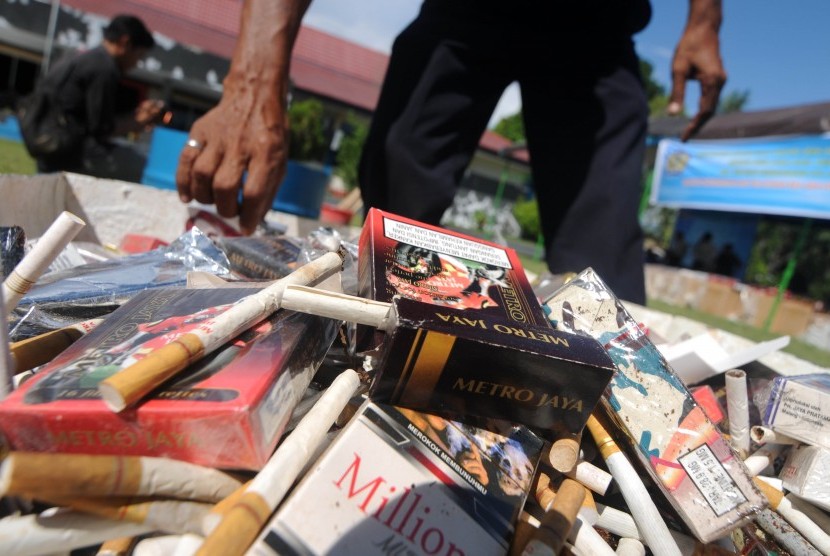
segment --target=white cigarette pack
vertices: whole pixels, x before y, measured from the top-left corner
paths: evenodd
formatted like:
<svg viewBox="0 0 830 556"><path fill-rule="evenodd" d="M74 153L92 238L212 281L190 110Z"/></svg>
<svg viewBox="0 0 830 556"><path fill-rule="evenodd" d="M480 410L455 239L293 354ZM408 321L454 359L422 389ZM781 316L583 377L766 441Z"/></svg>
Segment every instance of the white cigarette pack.
<svg viewBox="0 0 830 556"><path fill-rule="evenodd" d="M812 374L790 377L775 377L764 417L765 424L777 432L793 437L807 444L830 448L830 374Z"/></svg>
<svg viewBox="0 0 830 556"><path fill-rule="evenodd" d="M814 446L801 445L792 449L779 475L783 482L785 489L825 510L830 512L830 450Z"/></svg>
<svg viewBox="0 0 830 556"><path fill-rule="evenodd" d="M515 521L528 493L543 442L524 427L506 426L496 434L434 416L367 401L282 505L249 551L247 555L297 554L307 555L330 554L347 555L383 554L505 555L513 534Z"/></svg>

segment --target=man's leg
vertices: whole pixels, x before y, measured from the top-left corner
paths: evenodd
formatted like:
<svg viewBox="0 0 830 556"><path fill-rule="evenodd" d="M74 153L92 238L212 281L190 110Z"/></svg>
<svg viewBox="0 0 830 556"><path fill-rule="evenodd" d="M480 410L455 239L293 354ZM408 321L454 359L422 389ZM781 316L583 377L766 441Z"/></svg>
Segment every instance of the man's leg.
<svg viewBox="0 0 830 556"><path fill-rule="evenodd" d="M359 179L365 210L374 207L432 224L438 224L445 210L451 205L457 189L495 106L510 80L499 66L494 41L485 31L477 32L474 25L453 18L423 14L396 39L379 102L362 155Z"/></svg>
<svg viewBox="0 0 830 556"><path fill-rule="evenodd" d="M648 113L645 95L639 80L638 64L630 40L601 51L628 53L617 60L573 60L558 82L532 77L521 81L526 128L546 250L546 259L552 273L577 272L591 266L620 298L637 303L645 303L642 237L638 217Z"/></svg>

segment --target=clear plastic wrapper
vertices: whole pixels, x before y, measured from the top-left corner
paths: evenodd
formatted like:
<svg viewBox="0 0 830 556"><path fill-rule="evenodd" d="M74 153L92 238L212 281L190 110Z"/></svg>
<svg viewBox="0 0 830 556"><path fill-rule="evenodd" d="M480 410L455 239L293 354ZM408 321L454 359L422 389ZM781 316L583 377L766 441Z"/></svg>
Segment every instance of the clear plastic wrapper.
<svg viewBox="0 0 830 556"><path fill-rule="evenodd" d="M186 285L187 271L204 271L223 277L232 277L228 258L210 239L197 228L192 228L169 245L149 252L88 264L54 273L41 279L21 300L11 316L10 329L11 340L16 341L76 322L108 314L140 291L154 288Z"/></svg>
<svg viewBox="0 0 830 556"><path fill-rule="evenodd" d="M20 226L2 226L0 229L0 280L5 279L22 259L25 254L25 232Z"/></svg>
<svg viewBox="0 0 830 556"><path fill-rule="evenodd" d="M719 538L747 521L752 514L767 504L753 483L741 461L636 321L592 269L587 269L545 301L558 327L579 334L587 334L600 341L618 368L602 402L628 446L694 535L704 542Z"/></svg>

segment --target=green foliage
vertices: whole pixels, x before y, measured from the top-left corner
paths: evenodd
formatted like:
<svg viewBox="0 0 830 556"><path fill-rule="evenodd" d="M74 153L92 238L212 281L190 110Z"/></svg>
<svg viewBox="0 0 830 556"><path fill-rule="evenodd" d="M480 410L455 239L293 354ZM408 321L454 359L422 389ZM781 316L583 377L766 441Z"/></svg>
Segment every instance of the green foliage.
<svg viewBox="0 0 830 556"><path fill-rule="evenodd" d="M323 117L323 103L316 99L308 99L302 101L292 102L289 108L289 147L288 154L290 159L301 161L320 161L325 154L327 146L324 132Z"/></svg>
<svg viewBox="0 0 830 556"><path fill-rule="evenodd" d="M525 136L524 125L521 111L501 119L493 129L493 131L515 143L525 142Z"/></svg>
<svg viewBox="0 0 830 556"><path fill-rule="evenodd" d="M535 198L530 200L517 200L513 207L513 214L521 228L521 237L530 240L535 241L540 233L541 229L537 200Z"/></svg>
<svg viewBox="0 0 830 556"><path fill-rule="evenodd" d="M0 173L5 174L10 174L31 175L36 173L36 165L34 159L31 158L22 143L18 142L0 139Z"/></svg>
<svg viewBox="0 0 830 556"><path fill-rule="evenodd" d="M368 133L368 126L362 121L357 118L354 114L350 113L347 117L345 127L347 130L341 141L336 157L336 164L335 173L343 179L347 186L351 189L358 186L358 167L364 142Z"/></svg>
<svg viewBox="0 0 830 556"><path fill-rule="evenodd" d="M721 114L741 112L748 101L751 93L747 90L743 91L733 91L721 97L718 105L717 112Z"/></svg>
<svg viewBox="0 0 830 556"><path fill-rule="evenodd" d="M654 67L650 62L644 59L640 59L640 71L643 80L647 98L650 101L659 97L666 97L666 88L654 78Z"/></svg>

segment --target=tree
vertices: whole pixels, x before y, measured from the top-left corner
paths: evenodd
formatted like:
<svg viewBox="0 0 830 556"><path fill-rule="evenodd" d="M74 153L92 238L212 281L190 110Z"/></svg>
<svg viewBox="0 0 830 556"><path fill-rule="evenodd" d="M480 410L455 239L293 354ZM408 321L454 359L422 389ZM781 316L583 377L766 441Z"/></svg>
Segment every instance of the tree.
<svg viewBox="0 0 830 556"><path fill-rule="evenodd" d="M751 93L747 90L742 91L733 91L721 97L717 109L717 113L721 114L741 112L748 101Z"/></svg>
<svg viewBox="0 0 830 556"><path fill-rule="evenodd" d="M346 123L343 127L344 135L340 143L336 156L336 166L335 173L342 178L349 189L358 186L358 167L363 147L368 131L368 126L362 121L357 118L353 113L349 113L346 119Z"/></svg>
<svg viewBox="0 0 830 556"><path fill-rule="evenodd" d="M320 161L325 154L327 146L324 132L323 115L324 110L322 102L316 99L308 99L302 101L292 102L289 108L289 158L298 161Z"/></svg>
<svg viewBox="0 0 830 556"><path fill-rule="evenodd" d="M525 136L524 125L521 110L519 112L501 119L494 128L493 131L506 138L513 143L525 142Z"/></svg>

